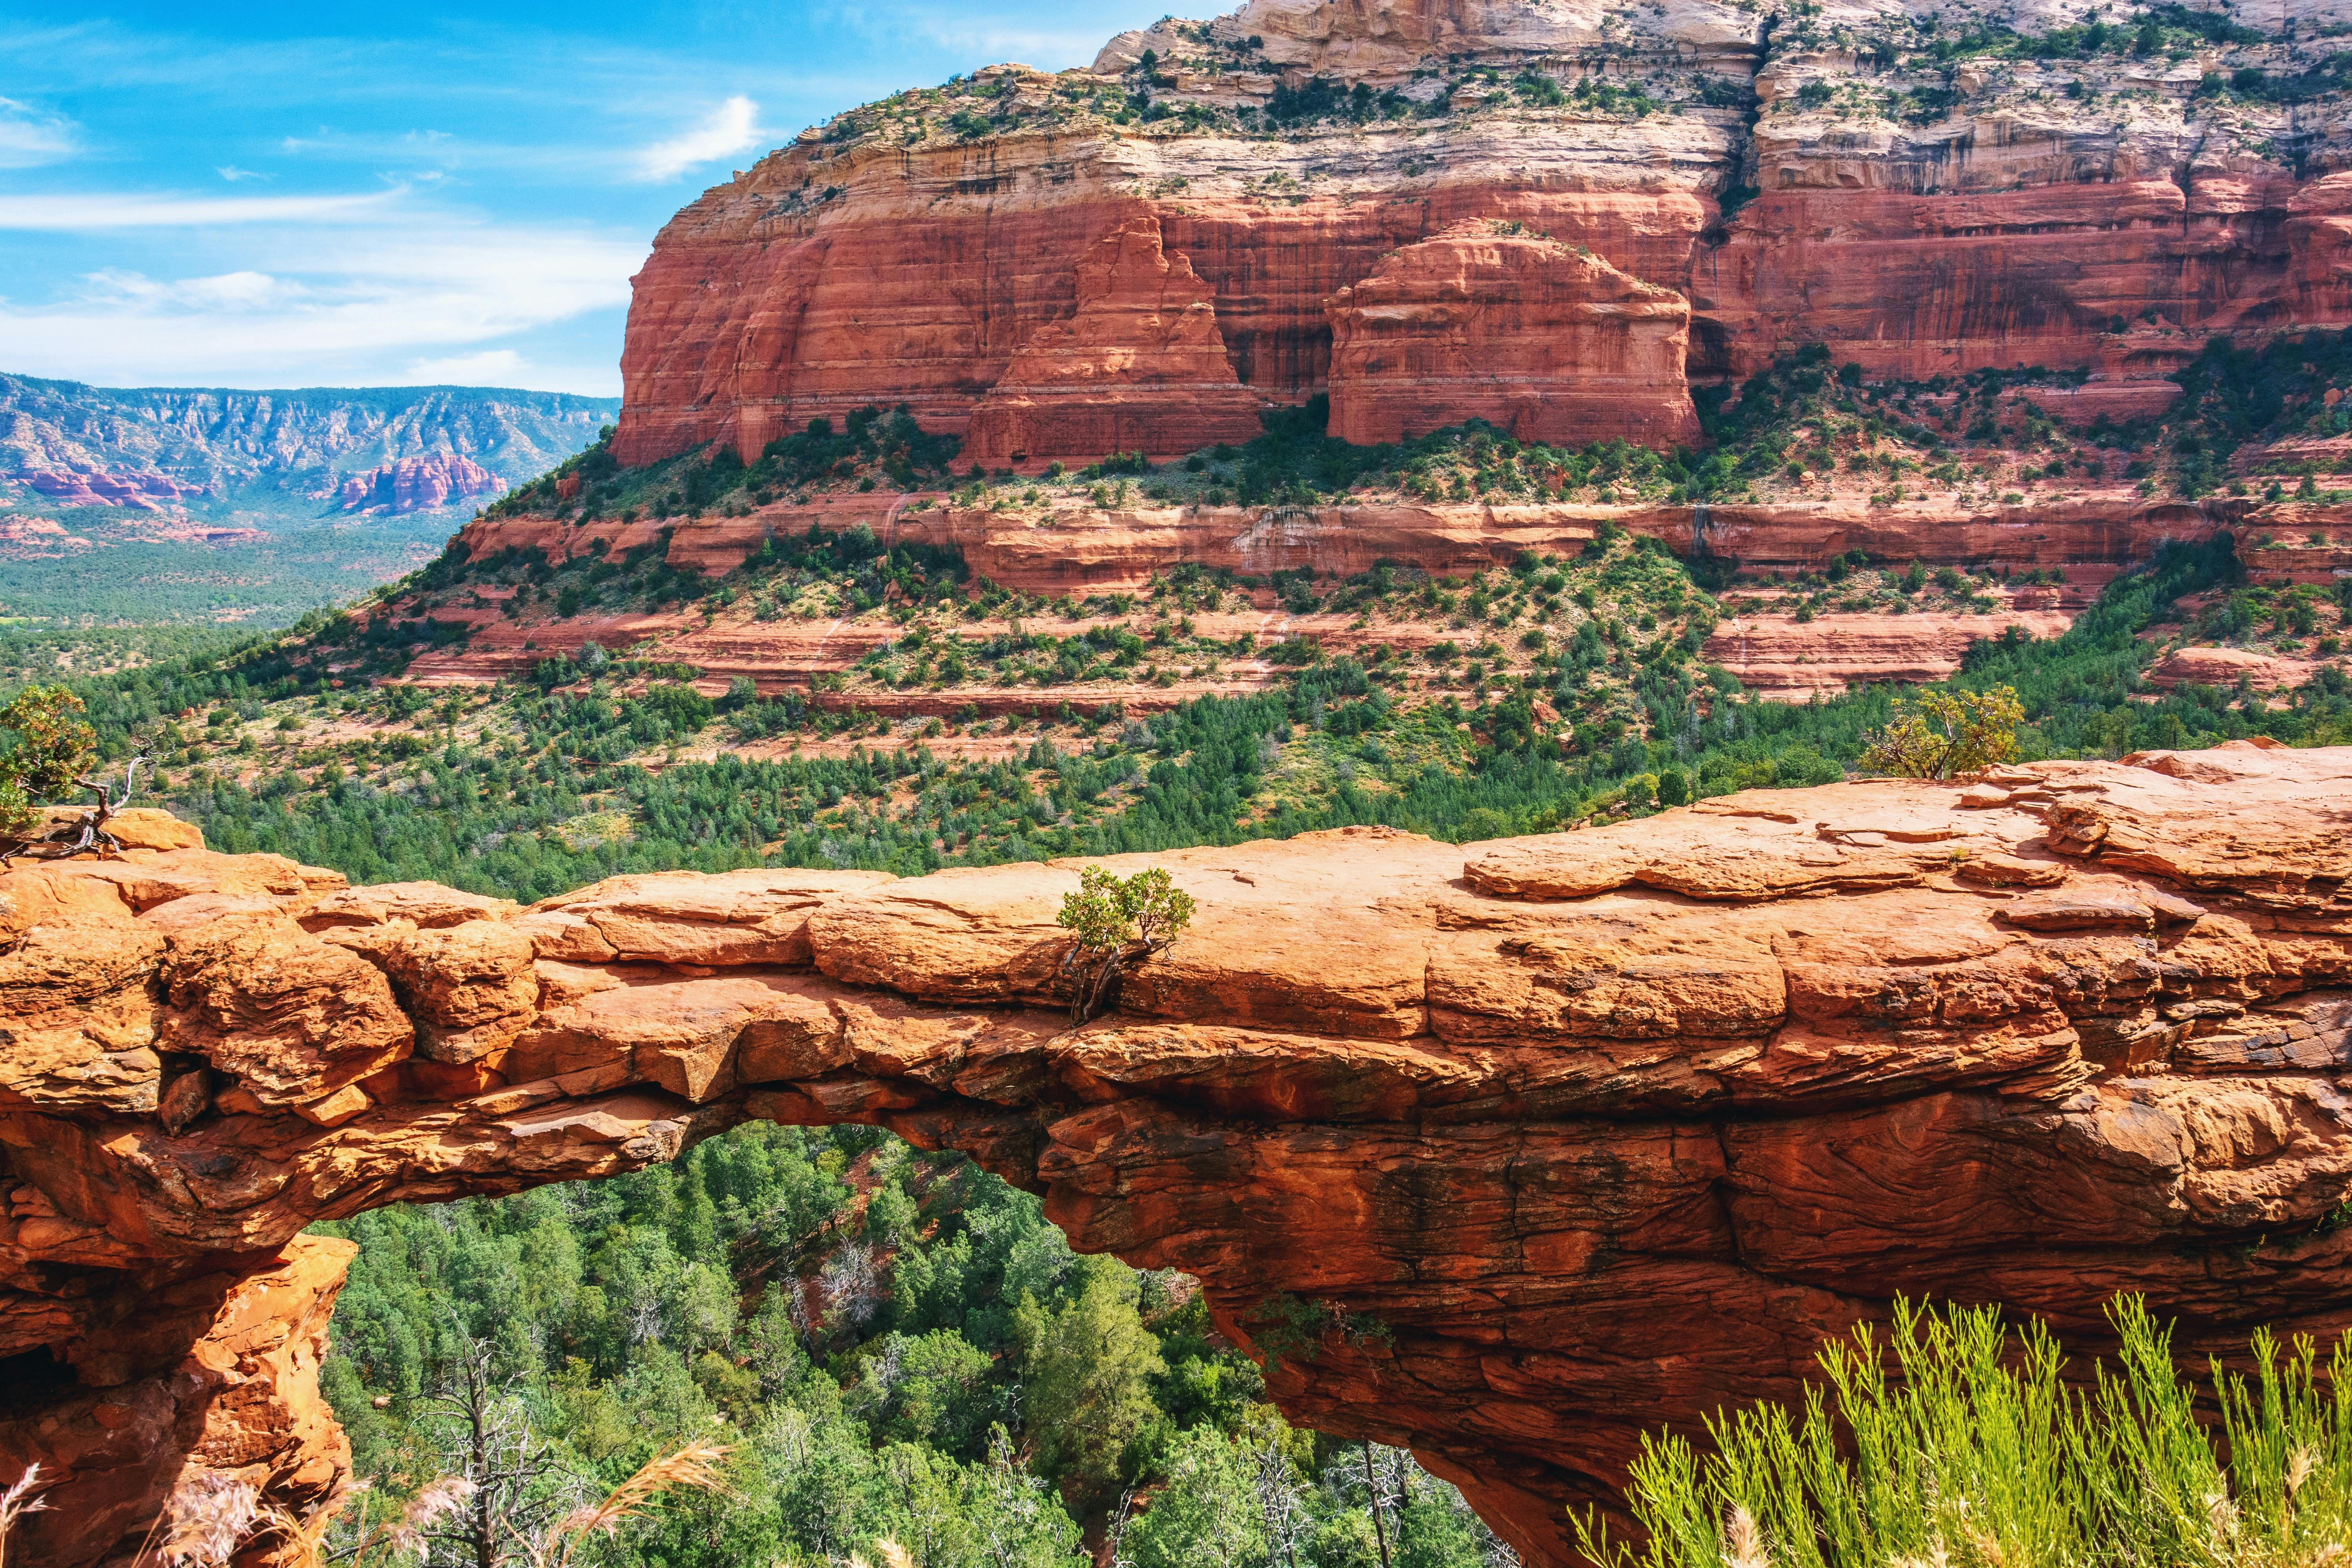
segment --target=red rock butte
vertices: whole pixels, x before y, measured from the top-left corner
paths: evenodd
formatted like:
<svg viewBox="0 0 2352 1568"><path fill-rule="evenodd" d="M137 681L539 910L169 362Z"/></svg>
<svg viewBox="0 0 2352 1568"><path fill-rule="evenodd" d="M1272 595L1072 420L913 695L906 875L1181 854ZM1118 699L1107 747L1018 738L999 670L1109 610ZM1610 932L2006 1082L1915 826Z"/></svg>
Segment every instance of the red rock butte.
<svg viewBox="0 0 2352 1568"><path fill-rule="evenodd" d="M1199 902L1195 928L1126 983L1110 1015L1074 1029L1058 990L1069 861L944 872L919 879L783 869L622 877L526 908L422 883L364 888L272 856L221 856L157 813L118 817L133 850L0 873L1 1352L14 1356L0 1465L54 1468L53 1509L20 1524L27 1562L92 1564L140 1540L178 1478L233 1470L299 1513L328 1497L350 1461L315 1376L348 1246L300 1236L313 1220L638 1169L748 1119L879 1124L924 1147L954 1147L1034 1192L1076 1247L1199 1275L1218 1325L1245 1346L1269 1310L1328 1311L1332 1331L1268 1371L1270 1394L1294 1421L1412 1447L1536 1564L1567 1563L1566 1510L1610 1496L1642 1434L1742 1399L1793 1396L1822 1339L1886 1313L1895 1294L2005 1302L2093 1342L2115 1291L2141 1291L2194 1353L2264 1322L2329 1334L2352 1323L2352 1232L2333 1224L2352 1177L2341 1078L2352 1043L2352 860L2340 823L2352 752L2256 743L2012 768L1966 784L1879 781L1730 795L1616 826L1461 847L1375 828L1150 857Z"/></svg>
<svg viewBox="0 0 2352 1568"><path fill-rule="evenodd" d="M1644 7L1255 0L1213 22L1165 21L1111 41L1089 68L1050 74L1013 65L845 112L703 195L664 227L634 286L616 453L635 466L719 440L747 458L812 419L904 402L928 428L968 437L976 459L1030 469L1141 446L1156 458L1248 434L1255 412L1331 395L1337 432L1362 441L1484 416L1549 442L1690 440L1689 385L1739 377L1813 343L1876 378L1914 379L2024 364L2087 374L2062 401L2070 419L2160 412L2175 392L2165 378L2219 332L2247 337L2352 322L2352 120L2257 93L2222 104L2210 81L2318 79L2320 9L2299 1L2236 18L2284 30L2184 36L2152 52L2124 37L2042 61L1983 43L2016 20L1996 7L1944 6L1939 37L1970 37L1986 53L1938 54L1901 10L1780 16L1735 0Z"/></svg>
<svg viewBox="0 0 2352 1568"><path fill-rule="evenodd" d="M347 478L336 492L335 506L346 512L403 514L418 510L437 510L474 496L495 497L509 489L505 480L468 458L448 452L403 458Z"/></svg>

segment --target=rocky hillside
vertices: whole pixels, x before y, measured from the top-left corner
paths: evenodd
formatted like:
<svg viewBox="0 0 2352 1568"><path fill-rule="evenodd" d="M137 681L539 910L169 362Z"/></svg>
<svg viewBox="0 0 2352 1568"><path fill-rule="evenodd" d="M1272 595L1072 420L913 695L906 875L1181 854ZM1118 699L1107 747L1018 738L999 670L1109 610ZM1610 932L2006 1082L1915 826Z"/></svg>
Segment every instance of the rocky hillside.
<svg viewBox="0 0 2352 1568"><path fill-rule="evenodd" d="M555 481L507 497L462 542L473 561L604 551L704 574L734 568L768 538L866 526L888 543L956 549L977 577L1045 600L1129 593L1174 569L1224 571L1270 587L1391 569L1452 578L1578 549L1606 525L1659 540L1719 589L1704 655L1753 689L1799 700L1866 680L1950 675L1974 637L2050 632L2160 544L2231 533L2260 585L2310 600L2352 564L2339 540L2352 468L2352 256L2351 53L2326 6L1845 5L1367 6L1257 0L1230 16L1122 36L1083 71L1001 67L845 112L706 195L667 226L635 286L616 440ZM555 626L602 596L581 591L562 616L497 592L409 606L468 630L467 654L428 662L423 679L473 679L582 640L654 639L669 658L763 682L856 679L869 633L825 616L796 647L784 612L721 604L698 622ZM2294 635L2229 684L2292 688L2342 653L2343 638ZM1356 649L1423 645L1347 614L1249 628ZM1915 576L1974 584L1923 616ZM1569 607L1534 635L1570 635L1588 615ZM1171 673L1181 694L1211 663L1194 657Z"/></svg>
<svg viewBox="0 0 2352 1568"><path fill-rule="evenodd" d="M448 512L469 508L544 471L593 442L618 411L614 401L527 391L445 387L285 390L110 388L0 374L0 501L21 513L100 507L193 518L205 525L265 527L353 513Z"/></svg>
<svg viewBox="0 0 2352 1568"><path fill-rule="evenodd" d="M1267 1392L1316 1430L1410 1446L1541 1568L1571 1561L1563 1504L1608 1500L1642 1432L1759 1395L1793 1399L1822 1337L1885 1315L1895 1294L2002 1302L2095 1337L2116 1289L2180 1322L2185 1354L2260 1322L2334 1333L2352 1250L2340 1219L2348 1148L2336 1079L2347 1058L2342 799L2352 752L2245 744L2001 771L1969 787L1881 781L1736 795L1612 827L1457 847L1376 828L1157 857L1199 906L1192 931L1133 973L1107 1018L1071 1027L1054 911L1077 868L1029 864L908 882L875 873L766 871L623 878L522 907L425 883L364 888L277 857L215 855L167 818L124 822L148 849L6 872L0 1160L11 1197L0 1227L0 1352L54 1349L65 1368L20 1388L0 1428L0 1458L56 1475L51 1510L23 1521L30 1557L70 1568L141 1538L182 1464L242 1475L291 1510L317 1508L350 1464L315 1386L320 1333L351 1247L300 1235L316 1219L636 1169L744 1120L878 1122L921 1147L955 1146L1034 1192L1076 1247L1197 1275L1220 1331L1266 1355Z"/></svg>
<svg viewBox="0 0 2352 1568"><path fill-rule="evenodd" d="M1925 6L1696 0L1651 6L1252 2L1230 16L1122 36L1087 68L1050 74L1007 65L842 113L693 203L664 230L635 287L617 456L636 466L717 439L747 460L812 419L904 404L926 429L966 437L979 460L1024 471L1139 447L1157 458L1236 437L1252 410L1328 394L1335 433L1391 439L1479 416L1528 440L1687 440L1693 394L1817 344L1868 379L1921 382L2026 365L2073 376L2063 405L2080 422L2158 414L2206 338L2352 321L2352 133L2340 111L2352 68L2335 7L2304 0L2241 9L1971 3Z"/></svg>

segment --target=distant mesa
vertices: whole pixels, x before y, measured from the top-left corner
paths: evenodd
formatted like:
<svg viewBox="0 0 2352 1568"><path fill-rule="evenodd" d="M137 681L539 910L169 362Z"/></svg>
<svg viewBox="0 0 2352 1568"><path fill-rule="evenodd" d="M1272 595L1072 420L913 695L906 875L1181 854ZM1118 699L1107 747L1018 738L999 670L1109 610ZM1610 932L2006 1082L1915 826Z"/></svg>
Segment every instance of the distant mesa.
<svg viewBox="0 0 2352 1568"><path fill-rule="evenodd" d="M347 478L336 494L336 506L342 511L368 515L395 515L443 509L467 498L503 494L509 487L505 479L467 458L447 453L435 453L423 456L404 458Z"/></svg>

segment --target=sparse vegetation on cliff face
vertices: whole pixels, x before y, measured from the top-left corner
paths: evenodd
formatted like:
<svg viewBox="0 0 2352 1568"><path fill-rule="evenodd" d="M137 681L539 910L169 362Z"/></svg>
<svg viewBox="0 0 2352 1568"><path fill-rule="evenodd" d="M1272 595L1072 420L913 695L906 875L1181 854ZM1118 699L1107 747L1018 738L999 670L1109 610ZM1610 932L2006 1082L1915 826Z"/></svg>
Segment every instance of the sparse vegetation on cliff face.
<svg viewBox="0 0 2352 1568"><path fill-rule="evenodd" d="M1082 868L1080 889L1065 895L1056 923L1071 933L1072 946L1063 966L1073 985L1073 1021L1084 1024L1102 1008L1127 968L1166 951L1191 924L1195 900L1174 886L1167 871L1154 868L1123 878L1100 867Z"/></svg>
<svg viewBox="0 0 2352 1568"><path fill-rule="evenodd" d="M2315 441L2352 434L2352 329L2342 332L2316 331L2273 340L2258 348L2242 348L2217 338L2174 378L2184 388L2181 402L2167 416L2177 490L2194 498L2225 488L2242 497L2259 488L2266 500L2282 500L2288 485L2297 486L2299 499L2314 499L2315 487L2305 476L2341 470L2345 458L2334 452L2273 454L2253 465L2254 472L2240 477L2231 461L2244 446L2299 438Z"/></svg>
<svg viewBox="0 0 2352 1568"><path fill-rule="evenodd" d="M276 850L373 882L426 877L481 891L539 898L617 871L770 864L867 867L913 874L946 865L1167 849L1375 821L1461 841L1536 831L1756 785L1807 784L1840 776L1893 713L1885 688L1796 708L1755 700L1698 658L1711 603L1673 556L1621 536L1584 561L1541 563L1450 585L1380 569L1328 593L1292 581L1284 589L1367 613L1428 613L1462 626L1419 658L1333 657L1302 640L1294 674L1271 691L1192 700L1144 721L1037 687L1036 713L888 724L871 714L738 690L714 701L681 683L692 668L593 657L557 670L562 686L431 693L409 686L337 691L299 643L80 682L107 756L146 743L165 770L168 797L222 848ZM2065 637L2045 643L2008 636L1980 643L1954 686L2018 691L2020 756L2103 755L2261 734L2312 742L2352 735L2352 686L2323 679L2278 709L2252 692L2194 687L2146 690L2147 630L2183 600L2231 588L2238 565L2221 539L2118 579ZM1222 587L1212 574L1181 574L1127 607L1145 649ZM908 637L866 677L875 692L939 677L957 651L941 634ZM832 754L667 762L714 737L833 739ZM1116 669L1123 649L1094 633L1054 641L1056 658L1076 644L1071 674ZM947 752L957 737L1008 753L988 761Z"/></svg>
<svg viewBox="0 0 2352 1568"><path fill-rule="evenodd" d="M623 471L603 445L494 505L486 515L541 514L566 521L749 513L758 506L842 492L907 491L914 507L978 507L1015 515L1160 507L1318 505L1354 500L1680 504L1864 496L1875 507L1931 499L1967 507L2027 503L2084 493L2203 494L2231 480L2227 459L2244 442L2352 430L2352 414L2323 400L2352 388L2352 334L2316 333L2249 352L2217 343L2179 375L2188 396L2173 416L2071 427L2042 405L2079 387L2085 374L2021 367L1915 382L1872 382L1822 344L1787 356L1741 384L1695 389L1705 445L1660 452L1616 439L1576 447L1524 442L1478 419L1390 445L1357 446L1329 435L1328 397L1263 414L1264 433L1245 445L1212 447L1156 467L1140 453L1111 453L1087 467L1027 475L954 467L955 439L926 434L906 411L861 410L837 433L824 420L775 442L750 467L716 447Z"/></svg>
<svg viewBox="0 0 2352 1568"><path fill-rule="evenodd" d="M2342 467L2339 454L2290 451L2260 458L2241 476L2231 459L2245 446L2352 434L2352 331L2303 333L2243 350L2218 338L2176 375L2183 400L2165 416L2070 425L2048 410L2084 384L2086 374L2022 366L1916 382L1873 382L1822 344L1787 356L1741 384L1695 388L1705 445L1660 452L1619 440L1570 447L1523 442L1477 419L1391 445L1357 447L1328 434L1328 397L1263 415L1264 433L1245 445L1212 447L1156 467L1140 453L1110 453L1093 465L1032 475L955 468L956 439L926 433L906 410L860 409L837 431L824 419L772 443L751 466L716 447L624 471L603 443L486 510L486 515L544 514L567 522L749 513L756 507L841 492L905 491L916 510L947 505L1016 515L1174 507L1314 505L1357 500L1675 504L1866 497L1873 507L1930 500L1961 507L2012 506L2085 495L2229 494L2264 500L2341 500L2350 491L2316 489L2306 477Z"/></svg>

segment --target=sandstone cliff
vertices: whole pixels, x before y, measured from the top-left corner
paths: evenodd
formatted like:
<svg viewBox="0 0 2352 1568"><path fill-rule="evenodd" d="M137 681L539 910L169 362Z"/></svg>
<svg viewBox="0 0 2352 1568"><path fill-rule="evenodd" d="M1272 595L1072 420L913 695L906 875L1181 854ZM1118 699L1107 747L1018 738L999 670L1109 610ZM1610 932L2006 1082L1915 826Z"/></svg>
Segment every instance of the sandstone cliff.
<svg viewBox="0 0 2352 1568"><path fill-rule="evenodd" d="M1286 1412L1320 1429L1412 1446L1538 1563L1566 1561L1562 1508L1606 1494L1641 1430L1755 1395L1790 1396L1819 1338L1881 1312L1895 1291L2000 1300L2088 1331L2111 1291L2139 1289L2197 1343L2263 1320L2323 1331L2344 1327L2352 1241L2334 1222L2352 1166L2341 1091L2352 1008L2339 808L2352 753L2252 745L2015 769L1968 787L1883 782L1729 796L1618 827L1458 847L1373 828L1156 858L1200 903L1196 930L1130 978L1110 1016L1074 1030L1059 1001L1055 910L1075 865L1018 865L898 882L878 874L757 871L619 878L527 909L419 883L356 889L282 859L165 847L0 874L0 1141L11 1192L0 1235L0 1350L23 1358L0 1460L63 1466L56 1511L27 1520L33 1560L83 1564L139 1534L183 1465L240 1469L299 1509L328 1493L343 1460L310 1381L339 1256L297 1237L316 1218L634 1169L746 1118L877 1121L926 1146L953 1145L1037 1192L1076 1245L1200 1275L1220 1324L1245 1344L1269 1311L1328 1313L1332 1331L1268 1378Z"/></svg>
<svg viewBox="0 0 2352 1568"><path fill-rule="evenodd" d="M965 455L977 463L1034 466L1063 458L1082 465L1110 452L1139 451L1162 458L1220 443L1244 443L1260 433L1256 402L1232 371L1207 289L1183 255L1167 256L1158 218L1145 214L1108 233L1078 263L1076 310L1067 321L1041 327L1023 346L974 412Z"/></svg>
<svg viewBox="0 0 2352 1568"><path fill-rule="evenodd" d="M2218 331L2252 336L2352 321L2352 150L2326 3L2301 0L2239 16L2185 10L2129 21L2080 5L1753 6L1691 0L1663 6L1252 3L1232 16L1122 36L1085 71L1002 67L843 113L695 201L664 229L636 281L625 355L621 458L639 464L714 439L751 457L772 437L867 404L908 403L929 427L974 436L991 463L1045 453L1057 408L1022 389L1119 384L1118 414L1143 438L1232 417L1236 384L1262 405L1298 404L1320 390L1413 405L1441 421L1549 399L1581 376L1624 377L1608 344L1576 331L1535 366L1467 339L1479 376L1440 389L1419 354L1346 357L1368 323L1345 291L1400 288L1412 252L1466 222L1523 225L1640 283L1664 320L1688 312L1687 350L1626 390L1634 405L1673 403L1682 383L1743 375L1816 342L1877 377L1913 379L2027 363L2090 373L2075 406L2121 416L2162 407L2169 372ZM1160 311L1087 297L1087 261L1108 237L1156 224L1171 278L1189 277L1180 371ZM1482 279L1486 313L1539 326L1558 291L1505 268ZM1006 415L972 422L992 397L1038 425L1008 443ZM1096 447L1116 432L1070 422L1063 446ZM1555 439L1612 434L1570 416L1555 414ZM1683 438L1670 419L1643 438ZM1201 367L1221 351L1232 379Z"/></svg>
<svg viewBox="0 0 2352 1568"><path fill-rule="evenodd" d="M1332 434L1362 446L1392 441L1480 417L1522 441L1579 446L1598 440L1629 439L1657 447L1690 443L1699 433L1685 377L1690 309L1682 295L1641 281L1565 243L1527 234L1520 225L1474 221L1394 253L1362 281L1336 294L1327 304L1333 337L1329 377Z"/></svg>

